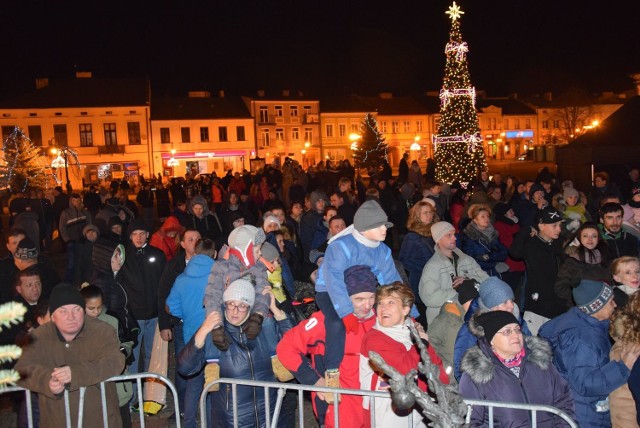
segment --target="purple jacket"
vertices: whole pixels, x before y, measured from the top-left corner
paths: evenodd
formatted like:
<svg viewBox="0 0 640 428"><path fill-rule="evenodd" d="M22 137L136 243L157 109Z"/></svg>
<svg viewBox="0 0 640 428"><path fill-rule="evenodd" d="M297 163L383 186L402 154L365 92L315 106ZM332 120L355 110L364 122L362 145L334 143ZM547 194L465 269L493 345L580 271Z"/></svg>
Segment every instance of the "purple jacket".
<svg viewBox="0 0 640 428"><path fill-rule="evenodd" d="M478 345L470 349L466 354L461 365L463 373L460 383L460 393L466 399L498 400L496 401L548 405L556 407L574 418L574 403L567 383L559 374L552 363L552 350L545 340L535 337L525 337L525 355L518 378L505 366L495 356L485 338L481 337L478 341ZM494 422L501 427L531 427L531 415L529 411L504 408L494 408ZM537 427L562 427L568 425L557 416L545 412L537 412ZM471 422L472 427L488 426L488 407L474 406L472 411Z"/></svg>

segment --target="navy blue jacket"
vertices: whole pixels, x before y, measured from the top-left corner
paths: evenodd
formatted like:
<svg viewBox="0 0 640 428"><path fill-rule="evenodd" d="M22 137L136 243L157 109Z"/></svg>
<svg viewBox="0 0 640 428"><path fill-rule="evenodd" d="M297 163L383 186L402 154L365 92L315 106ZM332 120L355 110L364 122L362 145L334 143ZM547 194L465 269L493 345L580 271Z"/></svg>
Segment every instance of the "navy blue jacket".
<svg viewBox="0 0 640 428"><path fill-rule="evenodd" d="M276 355L276 347L283 334L293 327L289 318L277 322L271 317L265 317L261 332L255 340L248 340L241 326L234 326L225 320L224 325L226 333L231 340L229 350L220 353L207 335L203 349L198 349L195 345L193 337L177 357L177 371L185 376L190 376L199 372L207 364L207 359L219 357L220 373L221 378L243 379L276 382L272 367L271 358ZM264 413L265 397L263 389L244 386L237 386L237 404L238 426L247 427L265 427L266 422ZM216 427L233 427L233 398L230 384L221 384L219 392L208 395L212 403L212 410L208 425ZM274 413L277 393L275 389L270 389L271 414Z"/></svg>
<svg viewBox="0 0 640 428"><path fill-rule="evenodd" d="M600 321L574 307L564 314L555 318L544 324L538 334L550 342L554 352L554 364L560 373L569 383L574 400L577 418L580 426L599 427L611 427L611 422L608 406L601 411L597 410L597 403L603 403L611 392L627 382L630 371L622 361L610 361L611 344L608 331L610 325L608 320Z"/></svg>
<svg viewBox="0 0 640 428"><path fill-rule="evenodd" d="M410 230L404 237L398 258L409 273L409 284L411 288L417 296L419 291L419 284L423 269L428 260L433 256L435 243L432 238L424 236Z"/></svg>
<svg viewBox="0 0 640 428"><path fill-rule="evenodd" d="M494 269L497 263L506 261L508 254L508 250L505 245L501 243L497 232L493 234L492 238L489 240L476 229L473 226L473 222L470 222L463 232L458 235L461 241L459 248L466 254L473 258L488 275L493 276L499 276L499 273Z"/></svg>

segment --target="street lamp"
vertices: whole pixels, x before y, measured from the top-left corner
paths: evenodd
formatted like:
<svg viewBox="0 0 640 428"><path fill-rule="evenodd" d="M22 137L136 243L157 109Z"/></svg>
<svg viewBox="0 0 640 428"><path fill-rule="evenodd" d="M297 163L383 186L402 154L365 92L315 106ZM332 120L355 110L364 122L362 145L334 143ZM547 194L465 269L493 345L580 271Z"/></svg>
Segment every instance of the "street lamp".
<svg viewBox="0 0 640 428"><path fill-rule="evenodd" d="M421 137L418 135L417 134L414 138L414 143L411 144L410 149L412 151L417 151L421 150L421 147L419 143Z"/></svg>
<svg viewBox="0 0 640 428"><path fill-rule="evenodd" d="M68 157L70 153L77 160L77 153L69 148L65 145L58 147L55 143L55 136L49 140L48 145L53 147L51 148L51 152L53 155L57 155L52 162L51 167L57 169L63 167L65 168L66 188L68 194L71 194L73 190L69 177L68 166L69 168Z"/></svg>

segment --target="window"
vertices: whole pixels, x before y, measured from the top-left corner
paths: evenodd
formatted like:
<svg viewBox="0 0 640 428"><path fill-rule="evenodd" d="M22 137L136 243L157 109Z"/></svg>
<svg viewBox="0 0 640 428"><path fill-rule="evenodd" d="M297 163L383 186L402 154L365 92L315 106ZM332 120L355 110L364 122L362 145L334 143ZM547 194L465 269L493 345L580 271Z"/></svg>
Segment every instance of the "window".
<svg viewBox="0 0 640 428"><path fill-rule="evenodd" d="M224 142L228 141L228 136L227 127L225 126L220 126L218 129L219 136L219 140L220 142Z"/></svg>
<svg viewBox="0 0 640 428"><path fill-rule="evenodd" d="M339 124L339 137L345 137L346 135L346 125L344 124Z"/></svg>
<svg viewBox="0 0 640 428"><path fill-rule="evenodd" d="M105 145L109 146L112 145L117 145L116 123L105 123L104 126L104 131Z"/></svg>
<svg viewBox="0 0 640 428"><path fill-rule="evenodd" d="M292 128L292 135L291 133L292 140L296 141L299 140L299 128L295 127L296 128Z"/></svg>
<svg viewBox="0 0 640 428"><path fill-rule="evenodd" d="M160 134L161 144L169 144L170 142L170 129L168 128L160 128Z"/></svg>
<svg viewBox="0 0 640 428"><path fill-rule="evenodd" d="M127 125L128 133L129 145L140 145L141 143L140 124L139 122L128 122Z"/></svg>
<svg viewBox="0 0 640 428"><path fill-rule="evenodd" d="M397 121L392 121L392 133L396 134L397 133L399 132L399 122Z"/></svg>
<svg viewBox="0 0 640 428"><path fill-rule="evenodd" d="M190 128L188 127L181 127L181 139L182 143L187 143L191 141L190 134Z"/></svg>
<svg viewBox="0 0 640 428"><path fill-rule="evenodd" d="M542 123L542 128L544 129L548 129L549 127L549 120L543 120Z"/></svg>
<svg viewBox="0 0 640 428"><path fill-rule="evenodd" d="M284 129L282 128L276 128L275 131L275 137L277 141L281 141L284 140Z"/></svg>
<svg viewBox="0 0 640 428"><path fill-rule="evenodd" d="M382 133L386 133L387 131L387 123L386 121L382 121L381 123L380 121L380 129Z"/></svg>
<svg viewBox="0 0 640 428"><path fill-rule="evenodd" d="M84 124L79 124L80 142L81 147L89 147L93 146L92 126L89 122Z"/></svg>
<svg viewBox="0 0 640 428"><path fill-rule="evenodd" d="M290 109L290 113L291 117L298 117L298 106L291 106Z"/></svg>
<svg viewBox="0 0 640 428"><path fill-rule="evenodd" d="M520 129L520 120L521 119L517 118L515 119L514 120L514 125L515 129Z"/></svg>
<svg viewBox="0 0 640 428"><path fill-rule="evenodd" d="M304 138L305 142L312 142L313 135L313 131L312 128L305 128L304 133Z"/></svg>
<svg viewBox="0 0 640 428"><path fill-rule="evenodd" d="M327 124L325 128L326 128L326 137L333 137L333 125L331 124Z"/></svg>
<svg viewBox="0 0 640 428"><path fill-rule="evenodd" d="M260 106L259 109L259 118L261 123L268 123L268 107L266 106Z"/></svg>
<svg viewBox="0 0 640 428"><path fill-rule="evenodd" d="M526 129L530 129L531 127L531 119L525 119L525 127Z"/></svg>
<svg viewBox="0 0 640 428"><path fill-rule="evenodd" d="M31 140L34 146L42 147L42 141L41 126L39 125L31 125L33 126L28 126L28 131L29 137Z"/></svg>
<svg viewBox="0 0 640 428"><path fill-rule="evenodd" d="M506 129L509 129L509 120L505 118L503 121L504 125L505 130Z"/></svg>
<svg viewBox="0 0 640 428"><path fill-rule="evenodd" d="M275 113L276 117L283 117L283 106L280 105L276 105L275 108Z"/></svg>
<svg viewBox="0 0 640 428"><path fill-rule="evenodd" d="M404 132L410 132L410 121L404 121Z"/></svg>
<svg viewBox="0 0 640 428"><path fill-rule="evenodd" d="M307 105L305 105L304 107L303 105L303 110L305 115L311 114L312 110L311 112L311 106Z"/></svg>
<svg viewBox="0 0 640 428"><path fill-rule="evenodd" d="M245 131L245 127L243 126L238 126L236 127L237 141L246 141Z"/></svg>
<svg viewBox="0 0 640 428"><path fill-rule="evenodd" d="M200 127L200 141L203 142L209 142L209 128L207 127Z"/></svg>
<svg viewBox="0 0 640 428"><path fill-rule="evenodd" d="M560 127L560 121L558 120L554 120L553 122L553 126L555 129L559 129Z"/></svg>
<svg viewBox="0 0 640 428"><path fill-rule="evenodd" d="M270 146L270 133L269 129L262 129L261 133L262 135L262 140L263 146L268 147Z"/></svg>
<svg viewBox="0 0 640 428"><path fill-rule="evenodd" d="M54 125L54 135L55 141L58 146L66 146L67 144L67 129L65 124L61 124L59 125Z"/></svg>
<svg viewBox="0 0 640 428"><path fill-rule="evenodd" d="M423 122L422 120L418 120L417 122L416 120L416 132L423 132Z"/></svg>
<svg viewBox="0 0 640 428"><path fill-rule="evenodd" d="M360 125L356 123L352 123L350 128L351 130L351 132L357 133L359 130Z"/></svg>
<svg viewBox="0 0 640 428"><path fill-rule="evenodd" d="M493 118L492 121L492 129L497 129L496 124L497 123L496 118Z"/></svg>
<svg viewBox="0 0 640 428"><path fill-rule="evenodd" d="M14 130L15 129L15 125L11 125L7 126L2 126L2 141L4 142L11 134Z"/></svg>

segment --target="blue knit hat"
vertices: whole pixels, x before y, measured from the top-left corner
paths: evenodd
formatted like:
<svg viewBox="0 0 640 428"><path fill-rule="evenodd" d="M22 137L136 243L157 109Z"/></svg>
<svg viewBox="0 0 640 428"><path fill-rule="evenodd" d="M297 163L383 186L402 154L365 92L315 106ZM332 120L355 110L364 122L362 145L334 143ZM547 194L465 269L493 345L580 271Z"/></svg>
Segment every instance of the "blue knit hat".
<svg viewBox="0 0 640 428"><path fill-rule="evenodd" d="M584 279L582 279L576 288L574 288L572 293L575 302L579 309L587 315L591 315L597 312L605 306L613 296L613 290L606 282Z"/></svg>
<svg viewBox="0 0 640 428"><path fill-rule="evenodd" d="M499 278L495 277L489 277L480 284L479 295L481 305L489 309L497 306L509 300L514 300L514 295L510 286Z"/></svg>
<svg viewBox="0 0 640 428"><path fill-rule="evenodd" d="M370 292L375 293L377 290L378 282L370 267L365 265L356 265L346 270L344 274L344 279L347 291L349 296L363 292Z"/></svg>

